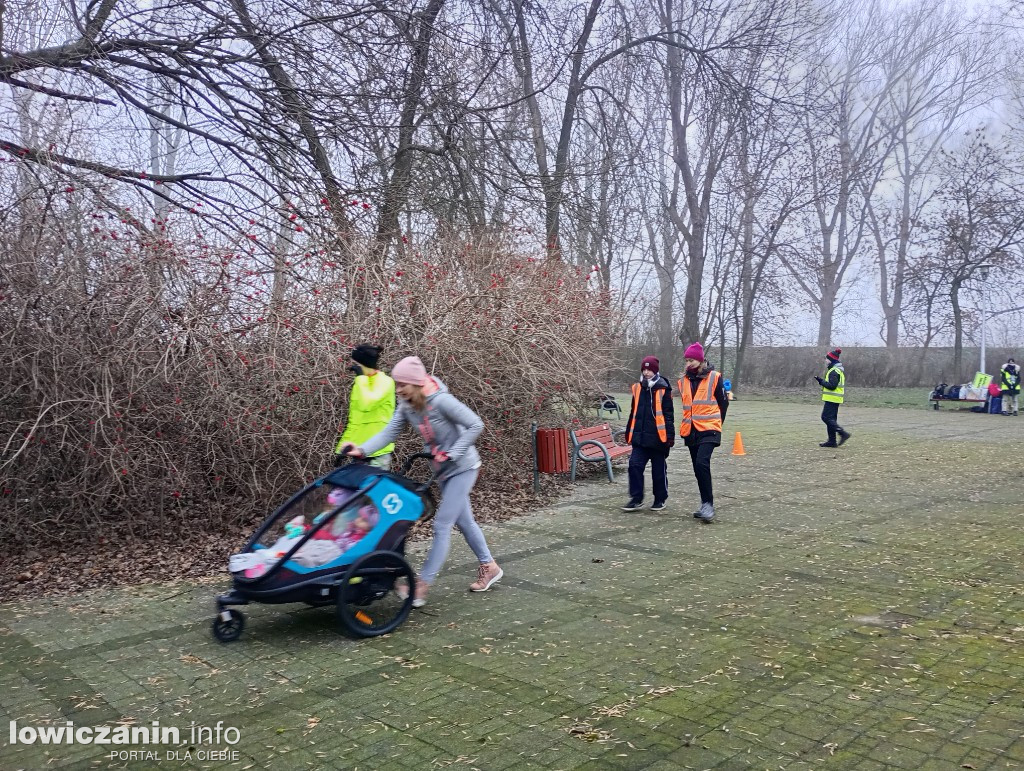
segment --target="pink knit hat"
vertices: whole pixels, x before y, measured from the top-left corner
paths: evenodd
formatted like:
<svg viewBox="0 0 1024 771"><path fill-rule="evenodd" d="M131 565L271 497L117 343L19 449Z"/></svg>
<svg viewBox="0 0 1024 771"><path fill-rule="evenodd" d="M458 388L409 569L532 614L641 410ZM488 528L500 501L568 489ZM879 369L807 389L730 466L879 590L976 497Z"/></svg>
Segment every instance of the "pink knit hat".
<svg viewBox="0 0 1024 771"><path fill-rule="evenodd" d="M397 382L420 386L424 385L426 381L427 375L425 368L422 362L418 357L412 356L401 359L391 371L391 377Z"/></svg>
<svg viewBox="0 0 1024 771"><path fill-rule="evenodd" d="M702 346L699 342L695 342L686 348L684 354L684 358L689 359L694 359L703 362L705 358L704 350Z"/></svg>

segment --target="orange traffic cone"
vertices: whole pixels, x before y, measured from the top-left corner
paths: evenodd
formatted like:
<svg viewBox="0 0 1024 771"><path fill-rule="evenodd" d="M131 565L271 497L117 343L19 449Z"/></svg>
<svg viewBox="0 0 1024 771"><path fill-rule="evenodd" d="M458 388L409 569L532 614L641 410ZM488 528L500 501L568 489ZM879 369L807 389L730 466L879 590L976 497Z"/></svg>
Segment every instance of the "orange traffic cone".
<svg viewBox="0 0 1024 771"><path fill-rule="evenodd" d="M742 456L746 454L744 448L740 432L736 432L734 439L733 449L731 455L737 455Z"/></svg>

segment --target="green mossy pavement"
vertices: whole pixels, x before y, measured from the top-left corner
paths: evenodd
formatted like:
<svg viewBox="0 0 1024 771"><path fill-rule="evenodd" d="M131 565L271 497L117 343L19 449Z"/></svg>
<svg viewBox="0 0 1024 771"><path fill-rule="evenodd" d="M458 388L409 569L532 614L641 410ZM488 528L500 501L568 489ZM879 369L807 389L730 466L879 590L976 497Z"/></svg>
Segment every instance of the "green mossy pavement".
<svg viewBox="0 0 1024 771"><path fill-rule="evenodd" d="M226 646L211 639L213 596L226 585L223 575L202 583L160 584L0 605L0 768L128 768L557 769L988 769L1024 767L1024 509L1024 419L920 409L844 407L840 421L855 434L844 448L823 450L819 405L738 400L729 413L726 444L713 458L718 521L704 526L690 517L698 502L687 453L681 448L670 457L670 504L664 512L620 512L627 497L623 466L613 486L596 475L541 512L485 529L507 576L492 592L469 594L474 564L461 538L427 605L388 637L358 642L339 634L332 610L250 605L243 638ZM133 747L10 743L9 726L150 724L154 719L188 737L190 725L237 727L239 741ZM156 751L160 760L111 758L111 751ZM741 431L747 455L729 454L736 430ZM237 758L199 759L210 750L236 751Z"/></svg>

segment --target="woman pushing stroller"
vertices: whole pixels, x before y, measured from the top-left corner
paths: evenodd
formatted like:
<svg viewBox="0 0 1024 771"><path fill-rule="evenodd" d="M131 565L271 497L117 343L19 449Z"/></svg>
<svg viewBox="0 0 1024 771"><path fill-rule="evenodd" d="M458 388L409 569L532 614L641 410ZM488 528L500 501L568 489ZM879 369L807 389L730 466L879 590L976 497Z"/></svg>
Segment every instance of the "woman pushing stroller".
<svg viewBox="0 0 1024 771"><path fill-rule="evenodd" d="M360 447L348 441L338 447L340 453L359 458L370 456L396 440L406 425L412 426L420 435L439 468L440 501L433 521L434 537L415 588L413 607L423 607L427 593L448 556L452 529L457 525L480 563L477 580L468 588L476 593L486 591L503 576L503 571L493 559L483 534L474 518L469 496L478 476L481 460L474 443L483 429L483 422L476 413L452 395L442 381L428 374L421 360L414 356L400 360L391 372L399 402L396 413L381 431L363 442Z"/></svg>

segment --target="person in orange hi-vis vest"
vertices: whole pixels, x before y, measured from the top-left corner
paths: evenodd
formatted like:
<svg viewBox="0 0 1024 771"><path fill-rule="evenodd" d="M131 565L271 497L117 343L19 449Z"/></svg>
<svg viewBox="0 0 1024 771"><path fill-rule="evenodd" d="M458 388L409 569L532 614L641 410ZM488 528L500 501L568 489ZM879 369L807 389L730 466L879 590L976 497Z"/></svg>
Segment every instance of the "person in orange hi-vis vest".
<svg viewBox="0 0 1024 771"><path fill-rule="evenodd" d="M667 484L667 457L675 441L674 415L671 385L660 373L660 362L655 356L647 356L641 362L641 379L632 385L632 401L626 429L626 441L632 448L628 467L629 501L622 507L622 511L634 511L642 508L644 493L644 474L647 464L651 465L654 500L650 510L659 511L665 508L668 495Z"/></svg>
<svg viewBox="0 0 1024 771"><path fill-rule="evenodd" d="M725 393L721 375L706 361L703 346L697 341L685 349L686 370L678 382L683 408L680 424L680 435L688 448L701 499L701 507L692 515L706 524L712 522L715 516L710 458L715 448L721 445L722 427L729 404Z"/></svg>

